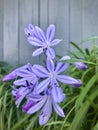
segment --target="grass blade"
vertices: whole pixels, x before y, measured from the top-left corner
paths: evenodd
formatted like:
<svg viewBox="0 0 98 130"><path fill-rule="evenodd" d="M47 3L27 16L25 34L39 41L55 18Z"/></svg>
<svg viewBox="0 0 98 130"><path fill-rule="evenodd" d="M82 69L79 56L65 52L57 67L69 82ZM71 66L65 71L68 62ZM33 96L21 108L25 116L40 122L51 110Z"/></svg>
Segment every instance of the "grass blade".
<svg viewBox="0 0 98 130"><path fill-rule="evenodd" d="M85 87L85 88L82 89L82 92L81 92L79 97L76 102L75 106L76 110L79 109L79 108L81 105L83 101L86 96L86 95L91 88L94 84L96 81L97 79L98 81L98 73L96 73L87 84Z"/></svg>
<svg viewBox="0 0 98 130"><path fill-rule="evenodd" d="M84 53L80 47L73 42L71 41L70 43L80 52L82 52L80 53L84 55Z"/></svg>
<svg viewBox="0 0 98 130"><path fill-rule="evenodd" d="M80 130L81 126L82 123L87 112L90 105L90 102L87 100L86 100L81 107L77 112L75 117L69 129L70 130ZM94 90L89 96L90 100L93 101L96 97L98 94L98 88L94 89Z"/></svg>
<svg viewBox="0 0 98 130"><path fill-rule="evenodd" d="M97 122L93 130L98 130L98 122Z"/></svg>

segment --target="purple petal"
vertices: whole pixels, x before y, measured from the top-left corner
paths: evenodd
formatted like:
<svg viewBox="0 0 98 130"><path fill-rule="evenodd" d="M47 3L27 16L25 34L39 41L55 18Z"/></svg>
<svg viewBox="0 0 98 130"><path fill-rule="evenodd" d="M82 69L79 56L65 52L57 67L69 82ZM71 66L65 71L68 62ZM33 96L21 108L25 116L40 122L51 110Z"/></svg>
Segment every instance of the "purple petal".
<svg viewBox="0 0 98 130"><path fill-rule="evenodd" d="M46 102L47 98L47 96L44 96L42 100L41 101L37 103L33 106L27 111L28 114L32 114L39 110L44 104Z"/></svg>
<svg viewBox="0 0 98 130"><path fill-rule="evenodd" d="M38 102L42 100L43 98L43 96L38 94L39 95L35 95L30 93L27 97L28 99L34 102Z"/></svg>
<svg viewBox="0 0 98 130"><path fill-rule="evenodd" d="M39 116L39 124L42 125L46 124L50 117L52 112L52 104L51 97L49 95L48 98L45 104L45 105L41 111L40 115Z"/></svg>
<svg viewBox="0 0 98 130"><path fill-rule="evenodd" d="M39 65L34 65L33 68L33 73L37 76L42 78L47 77L48 77L48 72L43 66Z"/></svg>
<svg viewBox="0 0 98 130"><path fill-rule="evenodd" d="M74 64L78 69L83 70L87 69L89 67L87 65L82 62L75 62Z"/></svg>
<svg viewBox="0 0 98 130"><path fill-rule="evenodd" d="M54 63L52 59L48 58L47 59L47 70L48 68L49 72L54 71Z"/></svg>
<svg viewBox="0 0 98 130"><path fill-rule="evenodd" d="M18 77L17 72L20 70L24 69L28 69L29 65L30 66L29 62L28 64L18 68L13 71L7 75L4 76L2 80L5 81L16 79Z"/></svg>
<svg viewBox="0 0 98 130"><path fill-rule="evenodd" d="M30 64L28 64L28 69L27 67L28 71L30 71L32 73L33 66Z"/></svg>
<svg viewBox="0 0 98 130"><path fill-rule="evenodd" d="M33 66L29 63L25 65L16 69L16 71L17 71L21 69L27 69L31 66Z"/></svg>
<svg viewBox="0 0 98 130"><path fill-rule="evenodd" d="M31 35L30 37L27 38L29 39L27 39L30 44L36 46L43 46L43 42L39 40L39 39L34 37L34 39Z"/></svg>
<svg viewBox="0 0 98 130"><path fill-rule="evenodd" d="M69 67L69 63L58 63L55 71L58 75L59 74L64 71Z"/></svg>
<svg viewBox="0 0 98 130"><path fill-rule="evenodd" d="M47 41L49 41L49 42L53 39L55 31L55 27L52 23L47 29L46 34Z"/></svg>
<svg viewBox="0 0 98 130"><path fill-rule="evenodd" d="M20 89L12 90L12 95L15 96L16 100L15 103L17 106L18 108L20 104L24 98L30 91L29 89L22 87L18 88Z"/></svg>
<svg viewBox="0 0 98 130"><path fill-rule="evenodd" d="M30 31L26 28L25 27L24 32L26 36L30 35Z"/></svg>
<svg viewBox="0 0 98 130"><path fill-rule="evenodd" d="M25 81L29 81L30 82L35 80L36 79L30 76L20 79L19 79L15 81L14 80L14 85L20 86L23 85L27 86L27 82Z"/></svg>
<svg viewBox="0 0 98 130"><path fill-rule="evenodd" d="M43 54L43 48L38 48L40 49L36 49L33 53L32 56L36 56L41 54L42 52Z"/></svg>
<svg viewBox="0 0 98 130"><path fill-rule="evenodd" d="M48 79L46 79L39 84L35 89L36 90L34 90L36 94L38 94L45 90L48 86L50 82L50 81L49 77Z"/></svg>
<svg viewBox="0 0 98 130"><path fill-rule="evenodd" d="M26 27L24 31L26 35L30 37L30 36L34 36L35 34L35 30L33 25L31 24L30 23L27 29Z"/></svg>
<svg viewBox="0 0 98 130"><path fill-rule="evenodd" d="M22 111L25 112L27 112L31 107L35 105L35 102L31 101L33 100L28 100L26 104L22 107Z"/></svg>
<svg viewBox="0 0 98 130"><path fill-rule="evenodd" d="M26 35L30 37L30 36L35 37L37 37L37 34L35 28L32 24L29 24L28 28L24 28L26 29L24 31Z"/></svg>
<svg viewBox="0 0 98 130"><path fill-rule="evenodd" d="M7 75L4 76L2 80L3 81L7 81L12 80L17 78L17 76L15 72L16 71L13 71Z"/></svg>
<svg viewBox="0 0 98 130"><path fill-rule="evenodd" d="M72 58L69 56L63 56L60 60L60 61L65 60L70 60Z"/></svg>
<svg viewBox="0 0 98 130"><path fill-rule="evenodd" d="M20 105L25 96L23 94L21 97L20 95L20 99L19 97L15 102L15 103L17 107L17 109Z"/></svg>
<svg viewBox="0 0 98 130"><path fill-rule="evenodd" d="M55 111L59 116L64 117L65 117L64 113L62 109L57 103L53 102L53 106Z"/></svg>
<svg viewBox="0 0 98 130"><path fill-rule="evenodd" d="M54 102L58 103L62 102L65 98L65 94L63 92L61 88L55 85L55 86L52 87L52 97L54 101Z"/></svg>
<svg viewBox="0 0 98 130"><path fill-rule="evenodd" d="M48 46L46 53L47 57L50 58L54 59L55 57L55 53L53 49L49 47Z"/></svg>
<svg viewBox="0 0 98 130"><path fill-rule="evenodd" d="M72 85L75 87L78 87L82 85L81 81L79 79L75 79L69 76L62 75L58 75L57 78L60 82L67 84Z"/></svg>
<svg viewBox="0 0 98 130"><path fill-rule="evenodd" d="M45 41L46 40L45 35L42 29L37 26L35 26L35 28L37 32L38 36L41 40L41 41Z"/></svg>
<svg viewBox="0 0 98 130"><path fill-rule="evenodd" d="M30 30L34 30L34 26L31 24L30 23L28 29Z"/></svg>
<svg viewBox="0 0 98 130"><path fill-rule="evenodd" d="M53 40L50 44L50 46L54 46L58 44L58 43L62 41L63 40L57 39Z"/></svg>
<svg viewBox="0 0 98 130"><path fill-rule="evenodd" d="M20 77L23 77L30 76L30 75L35 77L33 73L25 69L21 69L15 73Z"/></svg>

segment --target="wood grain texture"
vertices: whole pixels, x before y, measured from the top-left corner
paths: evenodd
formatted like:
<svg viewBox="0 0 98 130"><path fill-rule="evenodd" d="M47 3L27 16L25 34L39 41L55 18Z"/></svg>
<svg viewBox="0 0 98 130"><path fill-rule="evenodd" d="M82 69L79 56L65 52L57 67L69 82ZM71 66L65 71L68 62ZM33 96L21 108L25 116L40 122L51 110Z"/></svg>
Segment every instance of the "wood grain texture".
<svg viewBox="0 0 98 130"><path fill-rule="evenodd" d="M48 24L48 9L49 5L48 4L48 0L40 0L40 6L39 4L40 10L39 9L40 17L40 27L41 27L45 30L47 28Z"/></svg>
<svg viewBox="0 0 98 130"><path fill-rule="evenodd" d="M46 31L46 29L48 25L48 19L49 15L48 17L49 13L48 10L49 12L49 5L48 4L49 0L40 0L39 5L39 16L40 20L39 18L40 22L39 20L39 25L44 31L45 33ZM39 56L39 63L43 64L44 62L43 61L45 60L45 56L46 55L42 54Z"/></svg>
<svg viewBox="0 0 98 130"><path fill-rule="evenodd" d="M55 38L59 38L63 40L62 42L55 47L54 48L57 54L62 56L67 54L68 51L72 51L75 49L71 46L70 45L70 41L76 42L77 44L83 39L89 37L93 35L98 35L98 16L97 18L98 12L98 0L0 0L0 60L3 60L13 65L22 64L26 64L29 62L34 64L35 63L42 63L43 59L44 59L42 55L38 57L32 57L32 53L36 48L31 45L27 42L26 37L24 33L24 28L28 26L30 22L31 23L40 26L45 31L49 24L55 24L56 28L56 31ZM86 44L81 45L81 49L87 47L91 49L91 42L87 42Z"/></svg>
<svg viewBox="0 0 98 130"><path fill-rule="evenodd" d="M4 6L3 3L4 5L3 0L0 0L0 60L3 60L3 18L4 10Z"/></svg>
<svg viewBox="0 0 98 130"><path fill-rule="evenodd" d="M71 0L70 1L70 35L69 33L70 37L70 41L72 41L78 44L82 39L82 0L73 0L75 1ZM76 50L75 49L70 43L70 51ZM82 45L81 46L82 48Z"/></svg>
<svg viewBox="0 0 98 130"><path fill-rule="evenodd" d="M69 49L69 0L60 0L62 1L58 0L49 0L49 24L52 23L54 23L56 26L56 36L54 36L63 40L63 42L62 42L55 47L56 53L57 54L61 56L65 55Z"/></svg>
<svg viewBox="0 0 98 130"><path fill-rule="evenodd" d="M38 14L39 16L38 9L38 0L29 0L29 3L28 0L20 0L19 3L19 64L25 64L29 62L33 63L37 63L39 58L40 57L32 57L32 53L36 48L31 45L27 42L26 37L24 33L24 29L31 23L31 24L38 25L38 19L39 21Z"/></svg>
<svg viewBox="0 0 98 130"><path fill-rule="evenodd" d="M95 1L91 0L85 0L87 1L83 0L83 11L82 9L83 13L83 21L82 19L83 23L83 29L82 27L83 31L83 39L91 36L97 35L98 37L98 0L93 0ZM83 44L83 48L88 47L86 48L92 49L92 43L90 42L86 42L88 43Z"/></svg>
<svg viewBox="0 0 98 130"><path fill-rule="evenodd" d="M18 64L18 0L12 1L14 0L4 0L4 34L3 36L4 40L4 44L3 42L4 46L3 50L4 52L4 61L8 61L6 62L11 63L14 65Z"/></svg>

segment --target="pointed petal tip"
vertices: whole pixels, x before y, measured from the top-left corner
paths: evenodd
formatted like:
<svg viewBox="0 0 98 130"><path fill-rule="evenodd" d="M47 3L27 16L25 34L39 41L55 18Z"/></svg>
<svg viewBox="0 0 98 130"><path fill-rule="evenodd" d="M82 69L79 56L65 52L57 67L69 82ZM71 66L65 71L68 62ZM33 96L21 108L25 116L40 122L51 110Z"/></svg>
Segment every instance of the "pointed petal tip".
<svg viewBox="0 0 98 130"><path fill-rule="evenodd" d="M35 50L32 54L32 56L36 56L41 54L42 52L43 54L43 48L39 48Z"/></svg>
<svg viewBox="0 0 98 130"><path fill-rule="evenodd" d="M2 79L3 82L6 82L7 80L6 76L5 75Z"/></svg>
<svg viewBox="0 0 98 130"><path fill-rule="evenodd" d="M39 121L39 125L42 126L46 124L48 122Z"/></svg>
<svg viewBox="0 0 98 130"><path fill-rule="evenodd" d="M39 125L42 126L46 124L47 124L48 120L43 120L45 121L39 120Z"/></svg>
<svg viewBox="0 0 98 130"><path fill-rule="evenodd" d="M78 69L82 70L86 70L88 68L87 64L86 64L82 62L75 62L74 64Z"/></svg>
<svg viewBox="0 0 98 130"><path fill-rule="evenodd" d="M37 94L39 94L45 90L48 86L50 82L50 79L48 78L39 83L39 85L35 88L34 92Z"/></svg>
<svg viewBox="0 0 98 130"><path fill-rule="evenodd" d="M2 79L3 82L9 81L15 79L17 76L14 74L7 74L9 75L5 75Z"/></svg>
<svg viewBox="0 0 98 130"><path fill-rule="evenodd" d="M71 85L76 88L78 87L81 87L82 85L82 83L80 79L77 79L77 82Z"/></svg>
<svg viewBox="0 0 98 130"><path fill-rule="evenodd" d="M61 61L66 60L70 60L72 58L70 56L66 55L67 56L63 56L60 60Z"/></svg>
<svg viewBox="0 0 98 130"><path fill-rule="evenodd" d="M55 53L53 49L52 48L48 48L46 52L47 57L53 59L55 58Z"/></svg>
<svg viewBox="0 0 98 130"><path fill-rule="evenodd" d="M63 114L62 116L64 119L65 115L65 114Z"/></svg>

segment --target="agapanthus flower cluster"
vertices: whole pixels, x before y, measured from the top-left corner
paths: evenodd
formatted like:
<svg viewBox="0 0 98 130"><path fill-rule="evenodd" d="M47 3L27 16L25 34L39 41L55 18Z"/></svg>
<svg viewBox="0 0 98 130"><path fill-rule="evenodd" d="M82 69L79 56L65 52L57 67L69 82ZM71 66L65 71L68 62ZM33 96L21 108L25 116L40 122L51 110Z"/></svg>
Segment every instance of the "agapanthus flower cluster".
<svg viewBox="0 0 98 130"><path fill-rule="evenodd" d="M62 83L69 85L73 87L80 87L82 84L80 80L64 74L62 73L65 71L69 68L70 64L66 62L67 63L62 62L62 60L66 59L70 59L70 57L66 56L60 59L59 62L55 63L55 53L52 47L58 44L62 40L58 39L53 39L55 32L55 26L52 24L47 28L46 33L40 28L38 26L34 26L30 24L25 30L26 37L28 42L32 45L38 47L38 49L33 52L33 56L36 56L42 53L46 54L46 62L45 66L40 65L38 64L32 65L29 63L26 65L16 69L7 75L3 76L3 81L14 80L12 87L12 94L15 98L15 103L19 108L21 104L22 106L22 111L27 113L29 114L33 114L38 111L40 111L39 118L39 123L40 125L44 125L49 119L52 113L52 108L59 116L63 117L65 116L63 110L60 106L60 103L64 101L66 97L66 96L62 89L60 85ZM77 64L76 62L76 66L80 66Z"/></svg>

